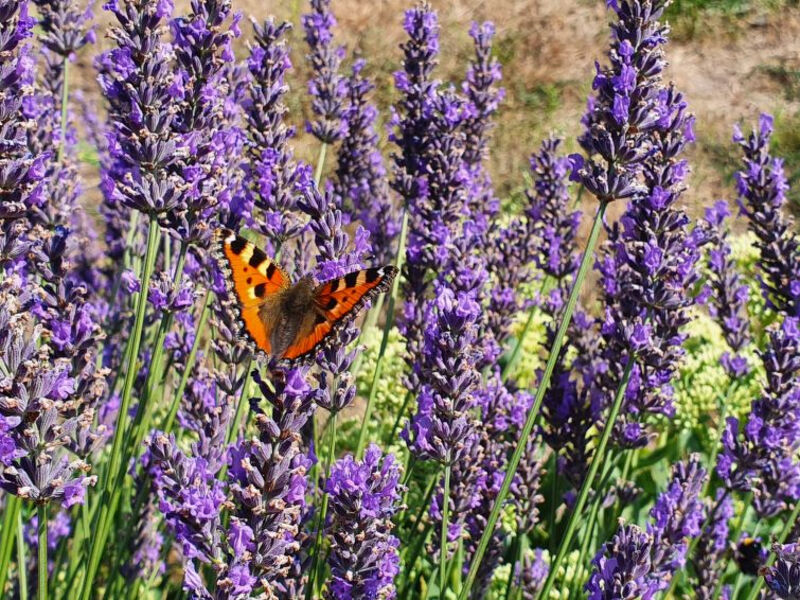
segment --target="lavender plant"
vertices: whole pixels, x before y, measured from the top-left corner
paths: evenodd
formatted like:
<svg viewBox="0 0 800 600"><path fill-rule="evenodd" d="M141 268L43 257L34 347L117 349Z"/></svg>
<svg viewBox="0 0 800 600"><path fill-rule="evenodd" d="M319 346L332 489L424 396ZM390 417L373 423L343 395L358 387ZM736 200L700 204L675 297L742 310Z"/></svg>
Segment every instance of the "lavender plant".
<svg viewBox="0 0 800 600"><path fill-rule="evenodd" d="M694 142L694 119L681 92L666 82L667 0L612 0L610 49L604 66L597 65L579 144L585 154L564 156L573 141L551 134L532 152L528 177L500 176L492 141L507 83L514 100L527 85L503 62L513 41L507 25L472 23L465 48L449 32L450 19L423 2L404 12L393 93L384 94L384 57L367 54L368 35L350 53L339 43L336 1L312 0L294 37L291 24L260 13L245 32L233 0L115 0L103 6L112 23L93 63L99 88L75 80L94 39L91 7L72 0L33 0L0 2L0 596L20 599L177 597L204 599L437 598L512 600L586 595L590 598L796 598L800 584L798 565L800 356L798 239L788 205L784 164L771 147L776 123L765 114L747 136L736 129L733 149L742 155L735 190L740 216L721 201L687 211L680 203L691 198L687 147ZM234 277L215 263L212 232L218 227L231 228L264 250L294 280L347 282L337 293L350 294L372 284L370 266L403 267L391 293L360 321L334 328L306 367L258 352L248 334L267 324L269 310L289 310L275 271L254 251ZM308 58L307 75L292 70L293 51ZM446 52L465 57L458 81ZM598 286L583 286L594 263ZM690 371L712 364L713 377Z"/></svg>

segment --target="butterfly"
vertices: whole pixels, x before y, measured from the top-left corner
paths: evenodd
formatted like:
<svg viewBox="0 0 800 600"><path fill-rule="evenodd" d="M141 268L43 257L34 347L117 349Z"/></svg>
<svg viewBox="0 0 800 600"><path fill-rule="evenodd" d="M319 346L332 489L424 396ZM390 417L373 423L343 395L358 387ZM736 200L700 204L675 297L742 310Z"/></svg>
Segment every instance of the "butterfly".
<svg viewBox="0 0 800 600"><path fill-rule="evenodd" d="M352 272L338 278L316 285L309 275L292 284L287 274L257 246L227 229L218 229L215 233L213 254L223 273L228 293L236 300L242 327L255 346L271 357L283 360L293 364L303 364L312 361L319 351L335 343L337 331L355 318L364 305L379 294L388 290L397 272L394 266L375 267Z"/></svg>

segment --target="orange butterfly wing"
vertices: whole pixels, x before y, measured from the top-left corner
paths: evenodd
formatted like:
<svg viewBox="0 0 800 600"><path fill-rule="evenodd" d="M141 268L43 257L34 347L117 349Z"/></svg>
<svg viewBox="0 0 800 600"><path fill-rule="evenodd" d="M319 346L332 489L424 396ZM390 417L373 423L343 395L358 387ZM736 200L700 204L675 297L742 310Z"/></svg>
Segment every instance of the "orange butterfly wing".
<svg viewBox="0 0 800 600"><path fill-rule="evenodd" d="M298 334L292 345L287 349L282 358L294 361L313 358L314 352L335 339L333 333L353 319L365 304L379 294L388 290L397 272L397 268L393 266L385 266L352 272L342 277L321 284L314 290L314 301L317 313L313 323Z"/></svg>
<svg viewBox="0 0 800 600"><path fill-rule="evenodd" d="M260 308L269 298L285 289L289 286L289 279L285 272L261 250L252 243L228 230L222 229L215 233L216 241L215 256L225 276L228 291L236 298L243 327L255 344L266 353L270 353L269 332L259 314Z"/></svg>

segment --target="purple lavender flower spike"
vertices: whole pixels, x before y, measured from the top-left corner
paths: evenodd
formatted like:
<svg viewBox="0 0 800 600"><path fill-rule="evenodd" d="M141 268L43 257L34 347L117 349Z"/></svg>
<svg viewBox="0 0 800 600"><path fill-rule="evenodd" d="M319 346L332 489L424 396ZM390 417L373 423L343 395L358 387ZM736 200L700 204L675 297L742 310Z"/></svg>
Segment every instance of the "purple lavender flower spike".
<svg viewBox="0 0 800 600"><path fill-rule="evenodd" d="M146 467L152 476L159 503L159 510L163 513L168 529L174 537L181 550L186 570L184 586L203 598L212 597L198 576L195 582L191 574L196 571L195 562L211 563L222 558L225 551L225 540L223 536L221 511L226 501L224 484L215 477L220 465L212 466L202 456L188 456L178 449L173 436L167 437L156 431L148 442L148 449L143 458ZM226 572L229 565L216 563L217 576Z"/></svg>
<svg viewBox="0 0 800 600"><path fill-rule="evenodd" d="M3 449L0 470L0 487L7 492L38 503L60 501L66 508L83 501L85 488L96 481L96 476L89 476L90 466L74 451L76 433L86 425L87 414L80 397L76 396L77 381L71 375L70 359L52 357L52 347L40 340L42 325L33 323L33 315L29 308L34 300L18 274L9 274L0 284L0 362L6 375L0 383L0 417ZM88 422L93 421L89 412Z"/></svg>
<svg viewBox="0 0 800 600"><path fill-rule="evenodd" d="M409 219L409 233L406 253L404 318L401 322L401 331L406 338L409 357L418 356L423 343L427 298L432 284L431 273L443 280L452 274L452 284L469 288L474 300L478 302L485 271L481 257L475 253L472 243L475 239L469 221L463 221L468 197L468 177L463 165L463 134L459 128L466 114L464 102L452 92L440 91L433 100L429 128L430 142L423 158L428 166L424 182L425 196L407 204ZM414 378L416 369L412 364L411 389L416 389Z"/></svg>
<svg viewBox="0 0 800 600"><path fill-rule="evenodd" d="M71 58L73 54L85 45L94 43L96 37L92 28L87 26L92 16L91 5L84 11L79 10L77 4L74 0L33 0L40 13L38 24L42 31L40 38L43 45L51 51L63 58Z"/></svg>
<svg viewBox="0 0 800 600"><path fill-rule="evenodd" d="M594 566L593 572L585 588L592 600L624 598L632 600L636 598L653 599L656 593L667 588L674 572L685 563L689 539L700 535L704 517L704 506L700 496L707 474L701 466L697 455L674 466L669 487L659 495L651 511L646 533L634 525L622 525L611 541L605 544L592 562Z"/></svg>
<svg viewBox="0 0 800 600"><path fill-rule="evenodd" d="M157 574L162 576L166 570L166 565L161 555L165 540L164 536L159 528L159 510L155 500L149 500L143 512L136 521L134 538L132 545L132 556L130 562L122 566L122 571L131 586L136 580L142 578L147 580Z"/></svg>
<svg viewBox="0 0 800 600"><path fill-rule="evenodd" d="M468 115L462 126L465 133L463 158L471 180L471 190L469 203L470 215L481 233L485 232L499 208L499 203L493 192L491 180L484 164L488 154L488 145L493 124L491 120L505 94L504 90L497 85L502 78L502 71L499 63L492 54L492 44L495 33L494 23L488 22L480 24L473 21L469 33L473 40L475 53L469 65L464 82L461 87L468 104Z"/></svg>
<svg viewBox="0 0 800 600"><path fill-rule="evenodd" d="M418 459L431 459L446 464L454 464L466 452L472 440L475 425L470 412L476 401L474 389L480 378L475 368L476 352L474 347L476 330L475 325L481 309L472 297L463 293L457 296L447 287L437 288L430 314L434 324L425 331L424 350L420 372L421 385L418 400L418 411L411 420L404 434L411 450Z"/></svg>
<svg viewBox="0 0 800 600"><path fill-rule="evenodd" d="M608 55L610 66L603 68L596 64L597 73L593 83L595 95L590 104L590 113L585 117L586 133L578 139L589 156L586 160L579 155L572 155L573 178L581 183L602 202L633 198L645 191L636 180L643 161L648 154L647 139L659 120L659 84L665 64L662 47L666 42L667 28L659 22L666 5L664 0L649 2L637 0L624 0L607 4L616 14L617 21L612 24L612 46Z"/></svg>
<svg viewBox="0 0 800 600"><path fill-rule="evenodd" d="M453 468L454 480L458 482L451 493L453 500L451 510L453 523L464 522L464 548L468 557L473 557L502 483L509 453L520 442L519 434L533 399L531 395L523 391L509 391L500 379L499 372L495 374L477 393L481 416L478 426L478 438L466 455ZM546 458L539 450L541 442L533 436L527 442L526 454L512 483L510 502L515 506L517 535L526 535L533 531L539 519L538 506L544 499L538 492L544 471L543 465ZM506 535L502 527L496 527L480 566L472 592L472 598L484 598L489 588L495 569L500 563L504 553ZM455 475L460 471L465 471L465 476Z"/></svg>
<svg viewBox="0 0 800 600"><path fill-rule="evenodd" d="M741 377L747 373L747 363L738 353L750 342L749 322L747 316L748 289L736 267L735 263L731 257L731 249L728 239L728 232L723 227L724 221L730 215L726 201L720 201L706 209L705 221L704 225L708 230L710 241L707 262L709 274L706 294L708 298L707 302L710 312L720 325L726 340L734 355L726 352L722 358L722 363L732 378Z"/></svg>
<svg viewBox="0 0 800 600"><path fill-rule="evenodd" d="M420 213L422 204L426 202L428 194L427 170L429 161L427 155L432 139L431 131L435 99L439 83L431 78L437 62L439 25L436 13L425 3L405 12L403 27L409 37L401 46L403 53L403 68L394 74L395 86L402 97L392 111L390 140L398 147L392 158L394 163L391 187L402 197L409 221L409 232L418 231L420 236L432 229ZM399 326L406 339L410 356L418 356L421 350L425 299L428 284L427 275L430 271L425 263L421 241L409 240L406 251L403 285L404 307Z"/></svg>
<svg viewBox="0 0 800 600"><path fill-rule="evenodd" d="M763 576L767 587L779 598L786 600L793 600L800 597L800 548L797 543L783 545L775 544L772 549L776 556L775 562L770 566L766 568Z"/></svg>
<svg viewBox="0 0 800 600"><path fill-rule="evenodd" d="M292 67L285 37L291 26L287 23L277 24L270 18L261 25L253 21L255 37L247 63L250 77L247 96L243 102L247 129L245 178L246 186L245 201L248 206L243 212L259 211L247 224L266 237L269 243L267 249L274 254L287 241L299 235L304 227L300 217L294 210L311 178L308 167L296 163L287 141L294 136L294 129L283 122L287 109L283 99L289 88L285 82L285 74Z"/></svg>
<svg viewBox="0 0 800 600"><path fill-rule="evenodd" d="M542 143L540 151L531 156L530 163L533 185L526 193L528 205L524 208L528 226L537 240L538 249L533 258L536 265L541 271L559 283L559 287L570 284L571 277L578 268L579 258L575 240L580 220L580 211L569 211L569 193L567 182L569 167L569 159L559 154L560 139L551 136Z"/></svg>
<svg viewBox="0 0 800 600"><path fill-rule="evenodd" d="M642 422L647 413L673 416L671 380L684 353L682 328L689 320L689 309L694 301L689 292L697 279L696 265L700 246L706 242L706 232L701 228L689 229L690 218L678 204L688 170L687 162L680 158L684 149L693 139L692 129L694 121L681 94L670 87L656 89L654 108L658 115L645 142L650 157L641 167L643 191L633 198L620 221L622 227L613 226L603 256L598 262L605 299L605 318L601 329L605 343L604 357L609 367L601 378L600 387L608 398L613 397L628 360L635 360L621 413L614 432L616 442L624 447L639 447L647 443L648 433Z"/></svg>
<svg viewBox="0 0 800 600"><path fill-rule="evenodd" d="M672 470L672 478L667 489L659 495L650 513L652 521L648 523L647 531L653 538L652 577L660 582L660 589L665 589L676 570L685 564L689 541L701 534L701 529L705 516L704 506L701 496L707 473L702 467L698 455L693 455L688 460L677 463Z"/></svg>
<svg viewBox="0 0 800 600"><path fill-rule="evenodd" d="M392 455L383 456L376 445L372 444L366 449L363 461L356 461L349 455L333 464L326 486L330 501L328 532L331 542L331 553L328 561L331 568L331 579L326 597L336 600L354 600L358 598L383 598L390 599L395 597L394 579L399 571L398 540L392 533L393 525L391 520L400 506L402 488L400 484L401 468Z"/></svg>
<svg viewBox="0 0 800 600"><path fill-rule="evenodd" d="M410 39L401 45L403 53L403 70L394 73L395 88L401 93L402 98L394 109L391 124L395 128L389 139L398 146L399 152L393 155L395 166L392 187L404 198L406 206L426 195L425 176L426 162L424 158L426 147L429 142L428 130L432 114L432 105L439 83L432 79L432 73L438 62L439 43L438 39L439 31L438 17L426 3L406 11L403 26Z"/></svg>
<svg viewBox="0 0 800 600"><path fill-rule="evenodd" d="M0 160L0 167L6 175L0 188L0 269L14 261L26 251L30 243L23 234L29 227L27 217L30 210L43 202L44 186L43 157L29 152L26 133L34 127L35 117L28 108L35 100L33 92L33 61L29 54L29 47L25 41L31 34L35 21L28 16L28 2L16 0L6 0L0 7L0 24L5 34L0 42L0 52L4 58L0 67L0 94L2 98L0 114L0 127L3 131L3 151Z"/></svg>
<svg viewBox="0 0 800 600"><path fill-rule="evenodd" d="M72 124L74 120L70 110L62 111L65 87L67 62L74 59L75 53L85 44L94 42L94 31L88 26L91 19L91 2L85 11L79 10L77 2L70 0L35 0L40 18L38 22L37 37L43 47L41 64L42 72L37 79L35 95L27 105L26 112L36 120L36 126L28 133L28 144L34 156L38 154L48 157L44 164L47 187L46 199L34 206L31 216L32 223L40 223L51 229L58 225L69 225L72 214L77 211L76 202L81 190L79 185L78 168L75 152L77 133ZM62 123L62 115L66 115L66 123Z"/></svg>
<svg viewBox="0 0 800 600"><path fill-rule="evenodd" d="M98 57L99 81L104 95L109 105L109 152L114 162L105 176L106 193L127 207L149 215L163 215L168 212L184 210L186 184L180 173L181 162L189 152L188 139L175 131L178 99L175 95L175 86L180 84L181 74L173 69L167 57L173 49L163 38L172 8L171 3L158 0L135 0L121 5L113 0L104 6L117 20L111 32L117 46Z"/></svg>
<svg viewBox="0 0 800 600"><path fill-rule="evenodd" d="M543 557L543 553L541 549L535 549L533 557L523 557L522 561L517 567L516 577L519 585L522 589L522 596L523 600L535 600L538 595L540 589L547 577L549 570L548 564Z"/></svg>
<svg viewBox="0 0 800 600"><path fill-rule="evenodd" d="M800 443L800 426L798 422L798 408L800 404L800 334L797 319L786 317L780 328L769 331L769 343L761 355L766 372L766 382L760 397L753 401L747 422L740 433L737 418L729 417L722 438L722 449L717 458L716 471L729 490L753 491L755 511L763 518L777 515L800 498L800 464L795 456Z"/></svg>
<svg viewBox="0 0 800 600"><path fill-rule="evenodd" d="M569 165L568 159L558 153L561 139L550 137L543 142L539 151L531 156L530 162L533 185L526 193L527 201L524 217L515 218L506 226L494 225L489 233L490 249L486 264L491 286L484 318L486 337L484 363L492 363L510 337L512 326L519 312L526 307L519 290L536 276L532 264L545 271L556 283L556 289L546 305L559 311L577 266L578 254L576 238L580 217L580 211L569 211L567 180Z"/></svg>
<svg viewBox="0 0 800 600"><path fill-rule="evenodd" d="M692 563L697 577L694 587L698 600L712 600L718 580L722 575L727 564L722 560L726 557L728 547L729 527L729 521L734 515L733 498L722 488L717 491L715 504L711 511L710 521L701 534L693 556L689 557Z"/></svg>
<svg viewBox="0 0 800 600"><path fill-rule="evenodd" d="M330 10L330 0L310 0L311 12L302 16L302 25L305 32L305 39L309 49L308 59L314 76L308 83L308 91L312 98L311 107L317 118L306 124L306 129L325 144L331 144L343 138L347 133L348 122L345 118L345 100L347 93L347 84L345 78L339 72L345 53L344 46L334 46L332 30L337 21Z"/></svg>
<svg viewBox="0 0 800 600"><path fill-rule="evenodd" d="M782 159L773 157L770 153L769 144L773 129L772 116L762 114L757 128L745 138L737 127L734 134L734 140L743 150L743 169L736 174L739 206L743 214L748 218L750 230L755 234L758 240L756 244L760 252L759 265L762 273L760 278L763 294L769 306L775 310L791 316L800 316L800 243L794 232L793 220L782 212L788 188Z"/></svg>
<svg viewBox="0 0 800 600"><path fill-rule="evenodd" d="M40 321L48 329L53 358L63 361L68 367L67 373L73 382L75 397L68 413L77 417L70 447L73 452L87 460L103 441L106 433L104 426L96 427L93 422L94 416L107 392L106 377L110 371L98 366L99 345L105 338L86 287L76 282L74 276L74 266L68 257L79 253L76 247L80 242L65 228L58 226L54 232L43 233L30 255L32 263L40 277L39 301L37 310Z"/></svg>
<svg viewBox="0 0 800 600"><path fill-rule="evenodd" d="M651 579L650 574L652 568L651 555L653 547L653 538L635 525L625 525L619 529L610 542L607 542L593 560L593 572L584 588L588 593L589 600L651 600L659 589L658 582Z"/></svg>
<svg viewBox="0 0 800 600"><path fill-rule="evenodd" d="M255 423L259 432L257 437L241 441L231 452L230 465L231 490L235 506L232 514L252 532L250 572L268 592L276 589L276 582L287 574L300 545L298 527L306 505L305 494L307 485L306 470L309 462L301 451L301 430L313 411L312 393L301 370L291 370L284 372L273 372L272 389L254 371L254 377L263 395L273 407L270 417L252 402L251 409L255 410Z"/></svg>
<svg viewBox="0 0 800 600"><path fill-rule="evenodd" d="M178 100L178 116L172 123L174 131L185 140L189 148L188 154L178 167L187 187L185 193L186 201L179 210L168 213L165 222L168 231L184 243L208 244L213 228L213 219L218 213L229 214L231 198L238 193L239 180L231 167L231 156L240 156L243 139L242 132L226 113L226 105L232 94L228 74L235 60L231 43L240 34L239 27L240 14L232 14L231 0L193 0L189 15L171 20L177 75L169 92Z"/></svg>
<svg viewBox="0 0 800 600"><path fill-rule="evenodd" d="M196 299L200 294L195 285L190 281L181 282L177 288L173 285L172 277L167 273L160 271L150 280L148 301L156 311L163 312L177 313L186 311L192 308Z"/></svg>
<svg viewBox="0 0 800 600"><path fill-rule="evenodd" d="M368 95L376 86L362 73L366 63L362 60L357 60L347 81L347 93L348 103L345 117L347 124L348 134L342 138L337 157L337 165L333 182L334 190L345 213L350 214L360 222L369 232L376 260L388 265L394 258L394 240L399 231L398 215L390 194L382 155L378 147L378 136L375 130L375 123L378 113L376 107L368 99Z"/></svg>

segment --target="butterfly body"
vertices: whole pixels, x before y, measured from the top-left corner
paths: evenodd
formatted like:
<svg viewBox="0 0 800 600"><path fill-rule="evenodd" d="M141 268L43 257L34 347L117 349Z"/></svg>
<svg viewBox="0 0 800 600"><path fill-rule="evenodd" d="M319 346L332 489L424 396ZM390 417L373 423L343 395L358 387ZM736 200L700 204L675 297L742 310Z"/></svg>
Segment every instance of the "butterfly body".
<svg viewBox="0 0 800 600"><path fill-rule="evenodd" d="M262 322L271 325L268 334L272 354L276 356L282 356L298 337L298 333L309 330L313 325L312 321L318 313L314 303L314 289L313 282L308 278L303 278L291 286L282 290L264 301L259 310L259 316Z"/></svg>
<svg viewBox="0 0 800 600"><path fill-rule="evenodd" d="M387 290L397 272L397 268L389 266L365 269L316 285L311 277L306 276L292 284L285 272L262 251L246 240L227 230L218 230L214 254L225 276L227 290L236 300L243 329L255 346L271 357L299 363L311 361L318 351L327 345L335 342L337 330L354 318L363 306L379 293Z"/></svg>

